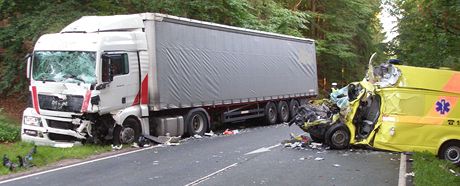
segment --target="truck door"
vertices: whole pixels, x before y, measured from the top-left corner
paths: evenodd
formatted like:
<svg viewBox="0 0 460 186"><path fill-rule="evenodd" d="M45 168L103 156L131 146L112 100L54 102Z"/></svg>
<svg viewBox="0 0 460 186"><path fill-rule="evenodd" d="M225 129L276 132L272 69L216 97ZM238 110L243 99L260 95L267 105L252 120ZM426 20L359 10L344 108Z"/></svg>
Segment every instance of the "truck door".
<svg viewBox="0 0 460 186"><path fill-rule="evenodd" d="M105 113L118 110L130 106L135 98L138 91L138 70L135 53L131 54L127 53L111 53L109 54L104 54L102 57L102 82L107 84L106 88L102 89L100 93L100 101L101 99L100 107L101 113Z"/></svg>

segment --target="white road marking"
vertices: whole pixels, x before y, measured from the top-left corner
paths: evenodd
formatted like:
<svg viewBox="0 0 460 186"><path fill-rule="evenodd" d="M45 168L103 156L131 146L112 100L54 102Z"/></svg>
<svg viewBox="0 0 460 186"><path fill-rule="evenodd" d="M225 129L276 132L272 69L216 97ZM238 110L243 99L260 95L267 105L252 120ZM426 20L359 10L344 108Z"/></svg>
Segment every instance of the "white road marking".
<svg viewBox="0 0 460 186"><path fill-rule="evenodd" d="M202 182L205 181L211 177L232 167L238 166L236 165L239 163L235 163L233 164L228 166L212 173L208 175L198 179L192 182L185 185L186 186L192 186L197 185Z"/></svg>
<svg viewBox="0 0 460 186"><path fill-rule="evenodd" d="M0 180L0 184L2 184L6 183L23 179L40 175L48 173L57 171L74 167L87 164L104 160L122 156L130 154L147 150L154 148L158 146L150 146L152 147L148 147L136 150L123 153L100 158L87 161L74 164L57 168L44 171L31 174L18 177L1 181Z"/></svg>
<svg viewBox="0 0 460 186"><path fill-rule="evenodd" d="M403 153L401 153L400 164L399 173L398 186L406 186L406 176L405 176L407 171L406 170L406 162L407 164L406 158L407 158L405 154Z"/></svg>
<svg viewBox="0 0 460 186"><path fill-rule="evenodd" d="M245 155L247 155L259 153L271 151L271 149L275 148L281 145L282 144L278 144L268 147L263 147L259 149L246 153Z"/></svg>

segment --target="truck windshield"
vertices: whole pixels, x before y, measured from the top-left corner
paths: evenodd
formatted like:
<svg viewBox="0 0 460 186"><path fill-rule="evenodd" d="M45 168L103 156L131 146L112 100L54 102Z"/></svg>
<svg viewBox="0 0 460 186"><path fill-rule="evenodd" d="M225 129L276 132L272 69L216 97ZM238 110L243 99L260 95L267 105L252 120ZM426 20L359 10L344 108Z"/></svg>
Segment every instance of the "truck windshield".
<svg viewBox="0 0 460 186"><path fill-rule="evenodd" d="M34 51L33 72L33 79L39 81L65 82L66 83L76 83L80 82L92 84L96 82L95 68L96 64L96 52L74 51Z"/></svg>

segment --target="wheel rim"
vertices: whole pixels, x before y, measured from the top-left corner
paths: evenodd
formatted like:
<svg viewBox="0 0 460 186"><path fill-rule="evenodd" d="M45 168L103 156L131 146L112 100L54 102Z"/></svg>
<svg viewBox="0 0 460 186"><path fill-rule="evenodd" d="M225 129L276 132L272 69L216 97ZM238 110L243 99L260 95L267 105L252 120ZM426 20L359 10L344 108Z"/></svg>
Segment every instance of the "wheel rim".
<svg viewBox="0 0 460 186"><path fill-rule="evenodd" d="M202 116L197 114L192 117L192 128L195 133L199 133L204 127L204 120Z"/></svg>
<svg viewBox="0 0 460 186"><path fill-rule="evenodd" d="M295 116L297 114L299 106L297 102L295 102L292 104L292 108L293 116Z"/></svg>
<svg viewBox="0 0 460 186"><path fill-rule="evenodd" d="M268 111L270 121L273 122L274 122L275 118L276 120L275 115L275 111L273 107L270 107Z"/></svg>
<svg viewBox="0 0 460 186"><path fill-rule="evenodd" d="M135 136L135 132L133 128L129 127L123 127L121 133L120 131L120 136L121 142L126 144L127 143L133 143L135 139L134 140Z"/></svg>
<svg viewBox="0 0 460 186"><path fill-rule="evenodd" d="M454 146L449 147L446 151L445 158L446 159L454 163L456 163L460 162L460 147Z"/></svg>
<svg viewBox="0 0 460 186"><path fill-rule="evenodd" d="M287 121L288 119L288 110L286 105L283 105L281 108L281 114L283 121Z"/></svg>
<svg viewBox="0 0 460 186"><path fill-rule="evenodd" d="M338 145L342 145L346 143L346 137L347 139L346 135L347 136L346 132L342 130L339 130L335 132L332 136L332 138L331 138L333 143Z"/></svg>

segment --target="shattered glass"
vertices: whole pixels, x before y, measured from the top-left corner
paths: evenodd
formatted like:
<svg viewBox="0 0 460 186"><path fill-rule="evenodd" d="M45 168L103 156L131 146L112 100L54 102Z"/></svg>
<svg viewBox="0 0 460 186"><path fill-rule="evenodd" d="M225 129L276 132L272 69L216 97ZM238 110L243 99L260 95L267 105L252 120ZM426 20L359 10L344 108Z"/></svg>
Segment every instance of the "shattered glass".
<svg viewBox="0 0 460 186"><path fill-rule="evenodd" d="M75 83L87 83L91 84L96 83L96 75L95 71L96 63L96 52L76 51L37 51L34 53L33 70L33 79L39 81L50 81L54 82Z"/></svg>
<svg viewBox="0 0 460 186"><path fill-rule="evenodd" d="M387 87L394 86L397 82L401 74L400 70L393 65L388 63L384 63L380 65L373 68L373 78L372 82L376 82L374 84L380 87Z"/></svg>

